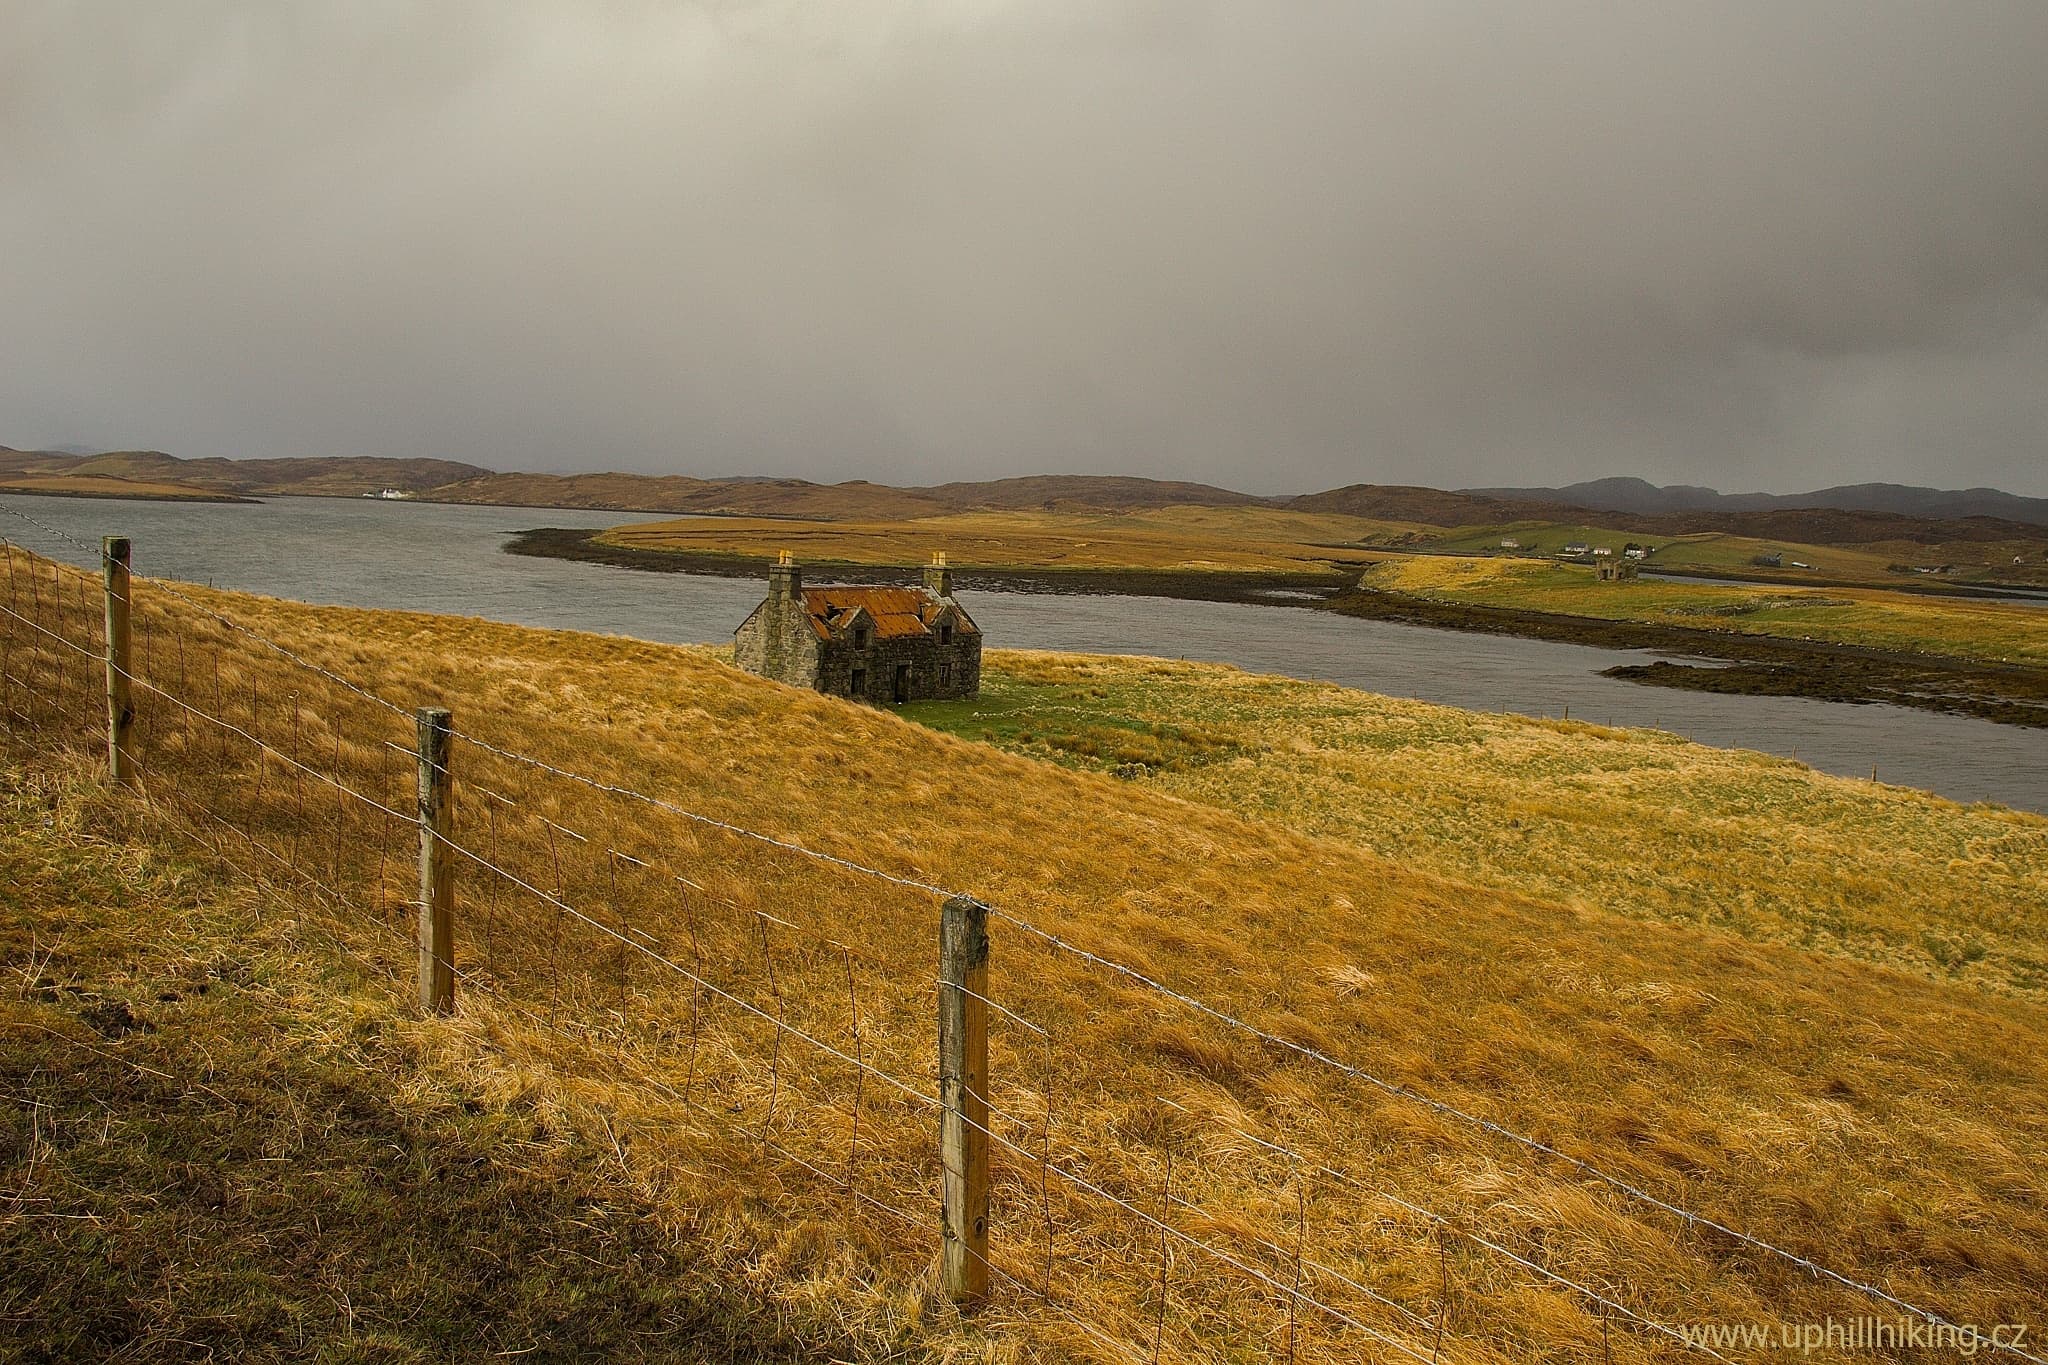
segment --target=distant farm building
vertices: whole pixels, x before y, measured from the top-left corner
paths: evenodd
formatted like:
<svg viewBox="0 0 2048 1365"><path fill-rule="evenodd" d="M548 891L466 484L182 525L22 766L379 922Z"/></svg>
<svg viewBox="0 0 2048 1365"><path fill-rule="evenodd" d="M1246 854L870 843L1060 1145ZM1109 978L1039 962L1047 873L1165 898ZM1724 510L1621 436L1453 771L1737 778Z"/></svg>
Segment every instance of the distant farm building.
<svg viewBox="0 0 2048 1365"><path fill-rule="evenodd" d="M1584 543L1575 542L1565 545L1559 553L1563 556L1570 557L1578 557L1587 555L1590 551L1590 547Z"/></svg>
<svg viewBox="0 0 2048 1365"><path fill-rule="evenodd" d="M952 596L950 571L940 554L924 569L922 586L803 585L800 568L785 551L769 573L769 594L735 631L735 662L746 670L790 685L877 703L972 697L978 693L982 640L978 627Z"/></svg>
<svg viewBox="0 0 2048 1365"><path fill-rule="evenodd" d="M1639 575L1639 566L1635 561L1627 559L1616 560L1609 558L1597 562L1595 570L1597 581L1635 581Z"/></svg>
<svg viewBox="0 0 2048 1365"><path fill-rule="evenodd" d="M1596 557L1611 557L1613 553L1612 547L1606 546L1600 546L1592 549L1591 554Z"/></svg>
<svg viewBox="0 0 2048 1365"><path fill-rule="evenodd" d="M1502 538L1499 543L1499 548L1507 550L1516 550L1521 548L1521 543L1518 539L1512 538Z"/></svg>

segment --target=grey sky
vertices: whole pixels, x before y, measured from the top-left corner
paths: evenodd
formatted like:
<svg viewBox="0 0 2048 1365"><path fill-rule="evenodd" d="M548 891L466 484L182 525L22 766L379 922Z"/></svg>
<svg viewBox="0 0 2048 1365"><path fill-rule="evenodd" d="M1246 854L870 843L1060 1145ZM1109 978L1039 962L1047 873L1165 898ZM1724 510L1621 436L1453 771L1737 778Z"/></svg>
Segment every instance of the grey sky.
<svg viewBox="0 0 2048 1365"><path fill-rule="evenodd" d="M0 0L0 444L145 445L187 455L420 454L515 468L774 473L901 482L1077 470L1199 478L1257 491L1300 491L1348 482L1549 483L1613 473L1779 491L1864 479L2048 489L2048 3L1369 3L1359 0L691 0L564 4L485 0L112 4Z"/></svg>

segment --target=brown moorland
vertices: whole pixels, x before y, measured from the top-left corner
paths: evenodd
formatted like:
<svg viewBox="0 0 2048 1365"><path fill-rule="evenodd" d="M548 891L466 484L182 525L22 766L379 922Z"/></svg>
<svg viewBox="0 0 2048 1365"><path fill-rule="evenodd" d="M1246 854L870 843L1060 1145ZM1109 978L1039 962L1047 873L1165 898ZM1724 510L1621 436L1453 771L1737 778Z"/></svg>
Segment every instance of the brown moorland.
<svg viewBox="0 0 2048 1365"><path fill-rule="evenodd" d="M1122 569L1281 573L1328 572L1339 564L1361 565L1376 557L1354 548L1364 538L1408 528L1335 514L1314 514L1264 507L1174 507L1144 511L1107 513L1023 511L964 512L905 521L835 521L698 518L614 527L596 537L597 543L631 550L726 556L745 562L764 562L786 548L804 562L869 566L917 565L944 551L950 563L964 568L1073 570Z"/></svg>
<svg viewBox="0 0 2048 1365"><path fill-rule="evenodd" d="M240 496L187 484L128 479L107 475L0 475L0 493L97 498L129 498L164 501L247 502Z"/></svg>
<svg viewBox="0 0 2048 1365"><path fill-rule="evenodd" d="M420 1057L463 1073L484 1106L540 1112L618 1163L683 1252L798 1315L828 1309L860 1344L851 1354L1117 1358L1354 1360L1386 1344L1451 1360L1678 1359L1683 1347L1600 1307L1587 1290L1662 1323L1838 1320L1885 1306L1631 1196L1572 1160L1966 1323L2039 1321L2048 1274L2044 1017L2040 1005L1699 926L1652 923L1446 877L1427 866L924 730L887 714L742 676L706 651L436 617L325 609L146 583L137 590L141 637L143 796L115 801L127 818L210 838L225 877L266 875L306 927L401 997L407 988L409 720L258 643L253 631L404 703L454 707L463 877L461 1013L413 1026ZM993 1047L998 1297L971 1323L929 1307L934 900L924 884L973 890L999 908L989 994L1005 1008ZM10 556L10 608L85 647L76 654L17 622L7 636L5 713L17 745L94 742L96 598L86 576ZM1254 1037L1060 946L1082 946L1259 1026ZM1443 1104L1540 1140L1564 1158L1508 1141ZM892 883L790 851L797 843L889 874ZM1303 1290L1343 1315L1287 1304L1297 1266ZM510 753L596 778L575 782Z"/></svg>

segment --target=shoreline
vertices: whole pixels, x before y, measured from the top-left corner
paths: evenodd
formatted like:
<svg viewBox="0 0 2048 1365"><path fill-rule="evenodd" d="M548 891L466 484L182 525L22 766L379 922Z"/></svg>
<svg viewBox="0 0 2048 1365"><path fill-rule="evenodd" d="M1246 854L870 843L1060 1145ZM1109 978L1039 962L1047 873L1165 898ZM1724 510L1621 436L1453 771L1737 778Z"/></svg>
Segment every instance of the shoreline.
<svg viewBox="0 0 2048 1365"><path fill-rule="evenodd" d="M1356 588L1354 575L1152 570L956 569L955 578L962 588L1049 594L1144 596L1322 610L1390 623L1626 650L1645 650L1716 662L1698 665L1670 659L1605 669L1605 675L1640 684L1723 694L1796 697L1847 704L1889 704L2019 726L2048 728L2048 673L2024 667L1900 653L1860 646L1449 603ZM766 558L640 550L594 543L598 530L536 528L516 533L503 547L509 553L593 563L632 570L738 578L758 578L766 569ZM852 581L899 584L916 582L918 569L818 561L815 567Z"/></svg>
<svg viewBox="0 0 2048 1365"><path fill-rule="evenodd" d="M1642 577L1793 589L1836 589L1887 592L1943 599L1959 599L2030 604L2048 603L2048 585L1991 579L1958 580L1906 575L1880 580L1803 574L1771 573L1742 565L1724 568L1666 567L1645 560L1640 566ZM1546 563L1556 562L1550 556L1474 551L1432 549L1425 546L1369 546L1372 552L1394 556Z"/></svg>
<svg viewBox="0 0 2048 1365"><path fill-rule="evenodd" d="M2048 727L2048 672L2023 666L1890 651L1865 646L1441 602L1382 591L1356 590L1317 604L1320 608L1367 619L1614 649L1645 650L1719 662L1705 665L1668 660L1603 669L1603 675L1646 685L1722 694L1796 697L1849 704L1889 704L2028 727Z"/></svg>
<svg viewBox="0 0 2048 1365"><path fill-rule="evenodd" d="M963 588L1052 595L1149 596L1201 601L1312 606L1349 589L1355 573L1262 572L1236 570L977 568L953 565L953 578ZM756 556L642 550L595 543L602 531L567 528L536 528L515 533L504 547L506 553L593 563L639 571L750 579L763 578L770 561ZM914 567L869 565L814 559L805 564L841 581L895 585L915 584L921 571Z"/></svg>
<svg viewBox="0 0 2048 1365"><path fill-rule="evenodd" d="M1905 578L1898 582L1878 582L1848 578L1776 576L1738 569L1721 570L1651 567L1642 570L1646 576L1672 579L1718 581L1770 587L1860 590L1894 592L1935 598L2029 603L2048 601L2048 587L1991 580L1967 581L1932 581L1922 578Z"/></svg>
<svg viewBox="0 0 2048 1365"><path fill-rule="evenodd" d="M34 488L0 484L0 496L48 497L103 500L214 504L261 505L262 499L227 493L160 493L131 491Z"/></svg>

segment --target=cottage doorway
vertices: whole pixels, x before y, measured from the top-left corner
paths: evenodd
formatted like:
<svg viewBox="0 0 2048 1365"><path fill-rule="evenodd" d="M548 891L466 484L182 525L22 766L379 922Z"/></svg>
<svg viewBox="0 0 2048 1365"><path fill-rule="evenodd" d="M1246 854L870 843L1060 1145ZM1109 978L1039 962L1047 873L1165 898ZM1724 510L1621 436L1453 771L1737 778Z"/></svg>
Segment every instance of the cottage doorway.
<svg viewBox="0 0 2048 1365"><path fill-rule="evenodd" d="M910 699L910 682L911 666L907 664L897 664L894 671L893 696L895 703L904 703Z"/></svg>

